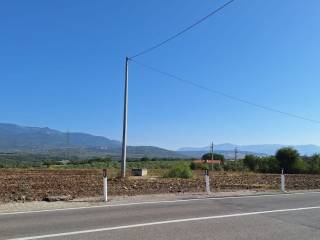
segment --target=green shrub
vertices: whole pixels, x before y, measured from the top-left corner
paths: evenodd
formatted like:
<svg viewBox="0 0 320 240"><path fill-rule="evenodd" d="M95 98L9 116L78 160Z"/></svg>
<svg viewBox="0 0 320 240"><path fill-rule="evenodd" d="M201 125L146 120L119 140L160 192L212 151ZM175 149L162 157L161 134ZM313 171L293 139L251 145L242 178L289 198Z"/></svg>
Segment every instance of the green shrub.
<svg viewBox="0 0 320 240"><path fill-rule="evenodd" d="M259 169L258 170L263 173L279 173L281 172L279 164L279 161L273 156L268 156L270 157L265 157L261 158L259 165Z"/></svg>
<svg viewBox="0 0 320 240"><path fill-rule="evenodd" d="M292 167L294 173L300 174L305 173L306 173L307 169L306 163L303 160L299 159L294 163L294 165Z"/></svg>
<svg viewBox="0 0 320 240"><path fill-rule="evenodd" d="M209 164L207 163L199 163L191 162L190 167L192 170L209 170Z"/></svg>
<svg viewBox="0 0 320 240"><path fill-rule="evenodd" d="M207 163L199 163L199 165L198 169L203 170L209 170L209 164Z"/></svg>
<svg viewBox="0 0 320 240"><path fill-rule="evenodd" d="M219 164L213 164L213 170L217 171L221 171L223 169L221 165Z"/></svg>
<svg viewBox="0 0 320 240"><path fill-rule="evenodd" d="M171 167L169 171L163 176L166 178L192 178L192 174L193 175L189 165L185 163L179 163L181 164L177 164Z"/></svg>
<svg viewBox="0 0 320 240"><path fill-rule="evenodd" d="M192 161L190 164L190 168L193 170L196 170L197 168L197 167L196 163Z"/></svg>
<svg viewBox="0 0 320 240"><path fill-rule="evenodd" d="M258 157L252 154L248 154L250 155L245 155L245 158L243 159L243 163L245 167L249 169L249 170L254 172L255 171L258 169L259 163L261 159Z"/></svg>
<svg viewBox="0 0 320 240"><path fill-rule="evenodd" d="M226 171L243 171L245 168L244 164L243 166L243 162L242 160L239 160L235 161L225 161L223 165L222 166L223 170Z"/></svg>
<svg viewBox="0 0 320 240"><path fill-rule="evenodd" d="M303 157L305 162L306 162L307 171L312 174L320 174L320 154L314 154L313 156L309 157L305 156Z"/></svg>

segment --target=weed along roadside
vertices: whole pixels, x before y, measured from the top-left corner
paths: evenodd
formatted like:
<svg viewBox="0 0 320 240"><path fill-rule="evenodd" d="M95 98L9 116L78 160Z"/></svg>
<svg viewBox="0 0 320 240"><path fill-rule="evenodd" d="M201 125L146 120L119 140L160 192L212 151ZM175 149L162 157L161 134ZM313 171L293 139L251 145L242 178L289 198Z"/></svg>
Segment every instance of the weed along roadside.
<svg viewBox="0 0 320 240"><path fill-rule="evenodd" d="M103 182L101 170L30 170L16 169L6 170L2 169L0 172L0 202L18 201L27 200L25 201L41 200L49 196L66 196L70 195L74 198L103 196ZM205 192L205 182L202 171L192 171L193 178L166 178L157 176L129 177L122 179L115 177L108 177L108 195L112 196L169 193ZM211 191L228 191L245 189L256 190L279 190L280 184L280 174L265 174L247 173L243 174L234 172L209 172L210 178L210 187ZM320 188L320 175L292 174L286 174L286 190L307 190Z"/></svg>

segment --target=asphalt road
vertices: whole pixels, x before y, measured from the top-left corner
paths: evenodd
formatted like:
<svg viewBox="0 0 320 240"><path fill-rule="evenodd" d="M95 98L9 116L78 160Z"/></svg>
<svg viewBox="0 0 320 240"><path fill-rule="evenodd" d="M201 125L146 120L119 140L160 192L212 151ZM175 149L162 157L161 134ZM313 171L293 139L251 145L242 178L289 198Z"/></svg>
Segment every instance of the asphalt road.
<svg viewBox="0 0 320 240"><path fill-rule="evenodd" d="M12 214L0 214L0 239L83 239L161 239L165 240L178 239L186 240L190 239L245 240L261 239L304 240L320 240L320 193L305 193L301 194L289 194L281 195L233 197L176 201L158 202L127 205L86 208L58 211L48 211Z"/></svg>

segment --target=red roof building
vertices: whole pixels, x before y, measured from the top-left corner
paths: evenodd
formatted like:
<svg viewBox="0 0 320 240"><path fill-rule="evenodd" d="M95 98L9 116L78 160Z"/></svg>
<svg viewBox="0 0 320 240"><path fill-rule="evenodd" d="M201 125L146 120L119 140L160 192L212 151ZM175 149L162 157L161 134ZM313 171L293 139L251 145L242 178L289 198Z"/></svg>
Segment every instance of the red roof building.
<svg viewBox="0 0 320 240"><path fill-rule="evenodd" d="M195 160L192 162L197 163L201 163L216 164L220 164L223 162L220 160Z"/></svg>

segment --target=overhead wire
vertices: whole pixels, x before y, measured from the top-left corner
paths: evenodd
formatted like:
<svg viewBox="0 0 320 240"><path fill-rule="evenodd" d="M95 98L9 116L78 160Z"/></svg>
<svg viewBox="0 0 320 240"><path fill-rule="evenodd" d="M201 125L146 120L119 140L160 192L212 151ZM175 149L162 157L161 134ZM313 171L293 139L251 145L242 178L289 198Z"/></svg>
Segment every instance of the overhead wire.
<svg viewBox="0 0 320 240"><path fill-rule="evenodd" d="M160 47L170 41L174 39L193 28L209 18L222 10L235 1L236 0L230 0L217 8L205 16L195 22L189 26L180 31L166 39L158 43L153 46L142 51L130 57L130 59L133 59L150 52Z"/></svg>
<svg viewBox="0 0 320 240"><path fill-rule="evenodd" d="M152 71L161 74L170 78L189 85L206 91L238 102L268 111L288 116L294 118L314 123L319 124L320 124L319 120L309 118L296 114L281 110L263 105L244 99L225 93L225 92L213 89L210 88L189 80L180 77L173 74L148 65L137 61L132 59L131 59L134 63Z"/></svg>

